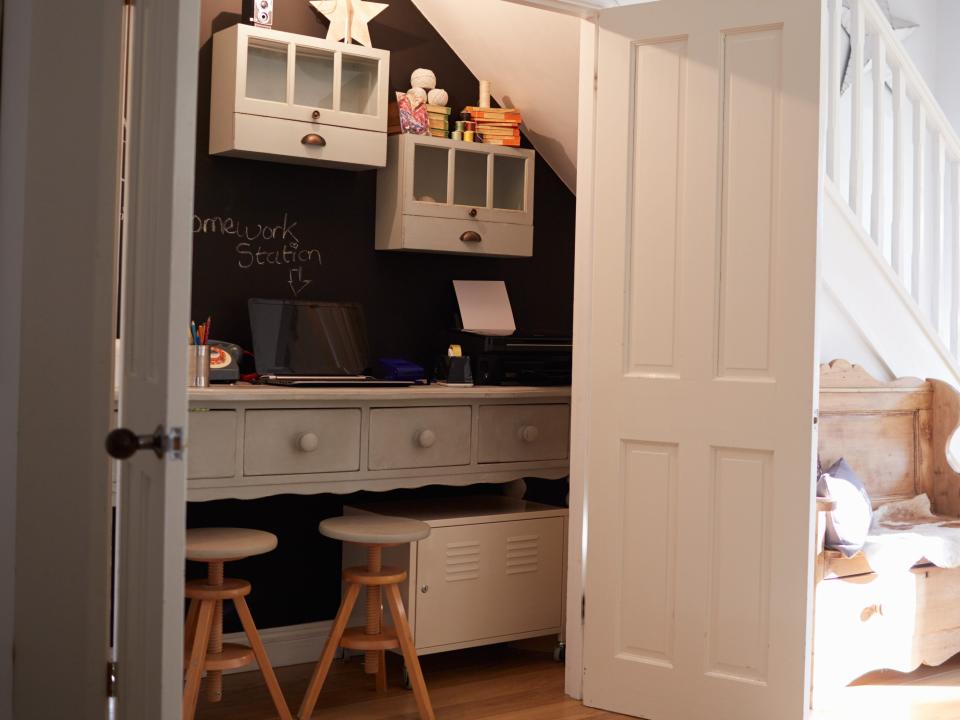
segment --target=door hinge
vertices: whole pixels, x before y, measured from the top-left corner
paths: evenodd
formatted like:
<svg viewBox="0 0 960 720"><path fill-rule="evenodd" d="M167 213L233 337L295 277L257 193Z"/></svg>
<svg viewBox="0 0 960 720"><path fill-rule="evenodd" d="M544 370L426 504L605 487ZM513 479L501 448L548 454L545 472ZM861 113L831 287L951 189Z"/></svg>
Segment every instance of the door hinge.
<svg viewBox="0 0 960 720"><path fill-rule="evenodd" d="M184 433L182 428L178 427L171 427L167 434L167 445L166 449L172 460L183 460L184 440Z"/></svg>
<svg viewBox="0 0 960 720"><path fill-rule="evenodd" d="M581 624L585 624L585 602L586 604L585 593L581 597Z"/></svg>
<svg viewBox="0 0 960 720"><path fill-rule="evenodd" d="M118 664L114 661L108 661L106 669L106 682L107 698L117 698Z"/></svg>

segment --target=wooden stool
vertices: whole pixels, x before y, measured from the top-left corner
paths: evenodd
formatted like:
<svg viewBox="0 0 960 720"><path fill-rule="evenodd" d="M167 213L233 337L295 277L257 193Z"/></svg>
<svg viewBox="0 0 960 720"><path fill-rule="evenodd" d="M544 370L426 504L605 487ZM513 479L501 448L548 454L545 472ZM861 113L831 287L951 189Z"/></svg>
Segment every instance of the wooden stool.
<svg viewBox="0 0 960 720"><path fill-rule="evenodd" d="M398 586L408 577L405 570L381 566L382 548L406 544L425 538L430 534L430 527L421 521L376 515L358 515L331 518L321 522L319 528L322 534L331 538L367 546L368 567L351 567L342 572L347 585L346 593L338 612L330 635L309 684L298 714L299 720L309 720L338 647L365 651L365 672L376 675L377 692L386 690L385 650L400 648L403 654L415 699L422 720L435 720ZM366 588L366 626L345 629L362 586ZM382 624L381 589L384 593L394 621L394 628Z"/></svg>
<svg viewBox="0 0 960 720"><path fill-rule="evenodd" d="M208 563L208 580L194 580L186 583L186 597L191 599L185 627L185 682L182 716L184 720L194 720L202 675L206 671L206 692L208 700L216 702L222 698L222 674L224 670L248 666L256 660L281 720L293 720L245 600L252 587L246 580L224 579L224 563L272 551L277 545L277 537L265 531L236 528L199 528L186 531L186 559ZM223 642L223 603L230 599L235 606L244 630L252 647Z"/></svg>

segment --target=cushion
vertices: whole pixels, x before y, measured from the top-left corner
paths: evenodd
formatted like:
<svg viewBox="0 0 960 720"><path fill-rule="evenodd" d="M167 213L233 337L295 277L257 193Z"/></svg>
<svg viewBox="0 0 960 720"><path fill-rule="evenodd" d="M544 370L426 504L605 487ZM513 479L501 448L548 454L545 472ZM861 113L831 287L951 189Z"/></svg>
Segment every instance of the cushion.
<svg viewBox="0 0 960 720"><path fill-rule="evenodd" d="M851 557L862 549L869 534L873 515L872 505L864 484L842 457L834 463L819 479L817 485L818 495L830 497L836 501L836 508L827 514L825 544L828 548L840 551L845 557Z"/></svg>

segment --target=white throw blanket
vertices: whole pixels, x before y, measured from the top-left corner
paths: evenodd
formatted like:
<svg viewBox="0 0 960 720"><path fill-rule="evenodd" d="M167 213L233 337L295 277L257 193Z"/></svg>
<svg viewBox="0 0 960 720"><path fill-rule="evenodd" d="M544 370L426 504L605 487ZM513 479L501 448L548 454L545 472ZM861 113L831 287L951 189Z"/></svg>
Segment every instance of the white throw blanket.
<svg viewBox="0 0 960 720"><path fill-rule="evenodd" d="M869 536L863 549L871 568L878 573L907 570L922 559L944 568L960 567L960 519L933 515L928 495L922 494L912 499L890 503L880 507L875 511Z"/></svg>

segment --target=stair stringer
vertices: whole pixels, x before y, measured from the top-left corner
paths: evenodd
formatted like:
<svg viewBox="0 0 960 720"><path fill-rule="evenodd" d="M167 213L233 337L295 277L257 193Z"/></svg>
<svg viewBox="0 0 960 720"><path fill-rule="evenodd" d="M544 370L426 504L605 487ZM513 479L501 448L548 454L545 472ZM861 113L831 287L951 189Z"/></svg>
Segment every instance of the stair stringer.
<svg viewBox="0 0 960 720"><path fill-rule="evenodd" d="M821 360L828 361L835 357L823 357L827 353L835 355L839 346L853 353L865 353L864 357L845 357L850 361L865 365L874 372L880 370L891 377L913 376L940 379L960 388L960 368L933 328L923 316L920 308L864 229L831 180L825 178L823 231L820 252L821 281L818 326L832 328L853 327L857 335L843 340L833 336L828 343L821 337Z"/></svg>

